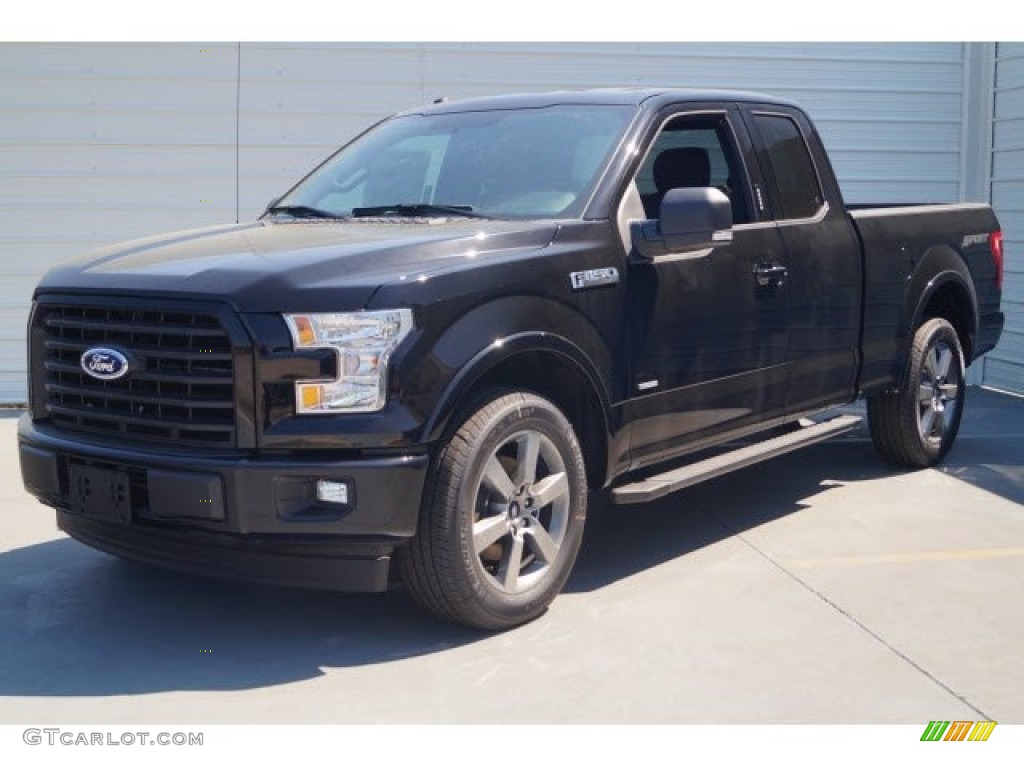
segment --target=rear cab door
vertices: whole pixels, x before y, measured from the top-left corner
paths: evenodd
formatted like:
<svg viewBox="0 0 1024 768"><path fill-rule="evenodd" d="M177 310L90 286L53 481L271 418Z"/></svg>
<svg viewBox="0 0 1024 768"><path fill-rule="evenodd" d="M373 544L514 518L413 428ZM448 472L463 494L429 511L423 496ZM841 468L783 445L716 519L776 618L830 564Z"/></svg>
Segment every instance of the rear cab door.
<svg viewBox="0 0 1024 768"><path fill-rule="evenodd" d="M740 108L754 146L754 154L766 184L767 204L786 250L782 265L790 345L788 357L791 363L786 410L793 417L852 400L856 391L862 310L862 255L859 241L846 210L827 156L811 121L797 108L780 105L745 105Z"/></svg>

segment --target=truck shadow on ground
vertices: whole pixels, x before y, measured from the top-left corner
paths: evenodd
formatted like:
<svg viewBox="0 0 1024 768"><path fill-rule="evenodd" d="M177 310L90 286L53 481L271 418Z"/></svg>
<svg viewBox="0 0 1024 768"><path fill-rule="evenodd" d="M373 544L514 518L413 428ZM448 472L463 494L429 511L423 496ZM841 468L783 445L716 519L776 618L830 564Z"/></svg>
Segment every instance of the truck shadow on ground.
<svg viewBox="0 0 1024 768"><path fill-rule="evenodd" d="M705 547L744 531L800 511L808 506L802 500L819 493L824 482L846 484L885 476L891 472L870 454L871 446L849 442L833 443L813 447L708 481L647 504L623 506L601 505L589 516L584 546L566 591L575 592L598 590L606 585L689 552Z"/></svg>
<svg viewBox="0 0 1024 768"><path fill-rule="evenodd" d="M657 564L791 514L808 505L801 501L830 488L913 473L884 463L878 458L865 426L850 437L820 444L716 479L644 505L600 508L589 518L585 544L566 591L592 591ZM1024 506L1024 428L991 434L975 425L966 430L941 465L930 471L939 472ZM1024 417L1024 400L1019 413Z"/></svg>
<svg viewBox="0 0 1024 768"><path fill-rule="evenodd" d="M350 595L237 584L175 574L119 561L65 538L0 553L0 696L110 696L181 690L241 690L301 681L323 675L323 668L364 666L442 652L472 642L504 642L487 634L452 626L420 614L407 594ZM566 591L588 593L738 533L801 511L806 500L824 489L900 474L879 462L869 442L860 437L823 444L723 477L645 506L597 508L591 516L582 553ZM966 434L941 471L1024 504L1024 474L1021 470L1021 441ZM539 621L559 621L556 612Z"/></svg>

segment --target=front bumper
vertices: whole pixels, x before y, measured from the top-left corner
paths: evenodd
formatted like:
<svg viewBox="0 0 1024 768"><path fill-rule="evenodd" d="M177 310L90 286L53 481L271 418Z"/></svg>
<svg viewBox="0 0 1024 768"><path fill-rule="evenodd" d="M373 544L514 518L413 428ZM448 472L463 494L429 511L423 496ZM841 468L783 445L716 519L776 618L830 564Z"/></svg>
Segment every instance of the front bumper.
<svg viewBox="0 0 1024 768"><path fill-rule="evenodd" d="M45 504L58 509L57 524L71 536L103 551L180 570L262 582L358 591L379 591L386 588L391 552L415 533L428 459L426 454L374 456L357 455L338 458L322 451L266 457L227 453L198 455L184 451L134 449L90 436L87 443L79 436L32 422L27 413L18 424L19 454L24 487ZM319 502L315 492L318 479L347 484L349 497L346 504Z"/></svg>

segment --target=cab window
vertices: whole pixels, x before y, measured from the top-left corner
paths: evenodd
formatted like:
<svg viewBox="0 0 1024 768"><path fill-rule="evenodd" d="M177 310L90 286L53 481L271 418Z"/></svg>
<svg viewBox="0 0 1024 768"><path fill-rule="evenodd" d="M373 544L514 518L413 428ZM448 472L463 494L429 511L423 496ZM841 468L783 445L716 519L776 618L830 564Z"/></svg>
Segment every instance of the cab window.
<svg viewBox="0 0 1024 768"><path fill-rule="evenodd" d="M775 181L776 192L773 196L773 207L776 219L803 219L815 217L825 203L818 177L806 143L795 121L788 116L773 114L754 114L753 119L761 138L766 158Z"/></svg>
<svg viewBox="0 0 1024 768"><path fill-rule="evenodd" d="M655 140L635 179L647 218L659 218L662 198L669 189L693 187L716 187L731 199L734 223L750 222L745 193L741 185L742 175L729 128L724 116L681 116L668 122Z"/></svg>

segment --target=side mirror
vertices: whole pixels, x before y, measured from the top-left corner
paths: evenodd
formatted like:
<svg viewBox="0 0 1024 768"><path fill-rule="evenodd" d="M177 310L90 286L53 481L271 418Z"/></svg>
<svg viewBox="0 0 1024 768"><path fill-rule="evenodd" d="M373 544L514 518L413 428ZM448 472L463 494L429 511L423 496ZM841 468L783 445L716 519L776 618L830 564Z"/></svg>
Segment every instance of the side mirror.
<svg viewBox="0 0 1024 768"><path fill-rule="evenodd" d="M727 239L731 239L732 215L730 200L724 193L713 187L700 188L681 188L668 190L662 201L660 212L660 231L670 252L711 248L717 243L716 234L728 232ZM718 239L726 239L724 235L718 235Z"/></svg>
<svg viewBox="0 0 1024 768"><path fill-rule="evenodd" d="M718 189L711 187L701 188L680 188L669 190L662 200L659 221L633 222L632 229L635 260L646 264L666 254L710 249L732 239L732 212L730 199Z"/></svg>

